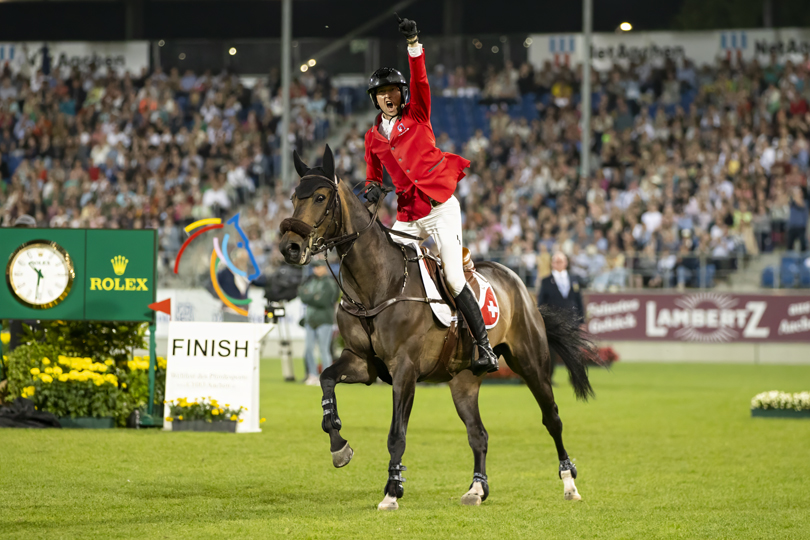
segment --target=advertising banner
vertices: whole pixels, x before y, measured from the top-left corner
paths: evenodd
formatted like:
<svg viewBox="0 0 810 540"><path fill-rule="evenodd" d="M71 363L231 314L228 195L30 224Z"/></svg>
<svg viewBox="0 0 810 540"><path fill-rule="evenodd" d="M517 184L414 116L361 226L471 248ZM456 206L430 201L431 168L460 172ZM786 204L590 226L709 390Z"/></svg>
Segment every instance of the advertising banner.
<svg viewBox="0 0 810 540"><path fill-rule="evenodd" d="M810 342L810 295L787 296L706 292L691 294L643 294L627 293L586 295L586 317L588 329L598 340L678 341L685 342L722 343Z"/></svg>
<svg viewBox="0 0 810 540"><path fill-rule="evenodd" d="M87 230L86 253L87 283L85 305L85 318L98 320L151 321L154 314L147 306L155 300L156 270L156 230Z"/></svg>
<svg viewBox="0 0 810 540"><path fill-rule="evenodd" d="M148 307L155 299L156 230L130 230L7 228L0 235L0 258L5 266L5 281L0 286L0 318L18 319L65 320L152 321L155 313Z"/></svg>
<svg viewBox="0 0 810 540"><path fill-rule="evenodd" d="M237 425L237 433L259 432L259 350L263 337L272 329L272 325L248 323L205 322L180 322L170 321L169 326L169 336L165 399L169 401L185 398L192 402L195 398L212 398L235 409L241 406L249 409L240 416L243 421ZM171 430L171 422L165 422L163 430ZM170 416L168 403L164 411L164 417Z"/></svg>
<svg viewBox="0 0 810 540"><path fill-rule="evenodd" d="M668 58L680 65L684 57L692 60L698 68L703 64L713 65L718 59L736 60L741 59L748 61L755 59L766 65L770 62L770 56L773 52L781 63L785 61L801 62L805 54L810 53L810 29L798 28L777 29L747 29L692 32L644 32L594 33L590 53L593 67L598 70L609 70L615 62L626 68L633 62L648 62L661 67ZM581 63L585 57L583 34L538 34L531 36L532 42L529 51L529 59L538 69L545 63L575 65Z"/></svg>
<svg viewBox="0 0 810 540"><path fill-rule="evenodd" d="M47 51L52 69L58 69L63 77L68 75L73 65L84 69L93 64L105 73L107 67L112 68L121 75L128 71L134 75L140 75L142 69L150 67L150 47L148 41L129 41L121 42L0 42L0 65L7 64L16 74L26 62L33 73L43 66L43 54Z"/></svg>

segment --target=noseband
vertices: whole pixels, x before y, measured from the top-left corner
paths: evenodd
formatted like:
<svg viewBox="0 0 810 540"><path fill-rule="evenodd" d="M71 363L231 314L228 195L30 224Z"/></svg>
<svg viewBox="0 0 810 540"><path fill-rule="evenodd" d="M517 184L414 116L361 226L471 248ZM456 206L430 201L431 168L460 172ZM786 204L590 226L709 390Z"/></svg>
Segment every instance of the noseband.
<svg viewBox="0 0 810 540"><path fill-rule="evenodd" d="M330 189L329 201L323 214L315 224L311 225L298 218L292 217L284 219L280 225L280 234L292 231L305 239L308 252L314 255L329 250L346 243L355 241L360 235L368 230L376 222L379 204L375 206L375 210L371 218L365 227L359 231L330 238L325 236L332 227L337 225L336 232L340 230L340 199L337 184L321 176L312 175L304 177L295 190L296 198L301 199L310 198L316 190L322 187L326 187ZM318 236L318 232L321 226L331 214L330 224L324 229L324 234ZM307 251L303 251L302 258L306 256Z"/></svg>

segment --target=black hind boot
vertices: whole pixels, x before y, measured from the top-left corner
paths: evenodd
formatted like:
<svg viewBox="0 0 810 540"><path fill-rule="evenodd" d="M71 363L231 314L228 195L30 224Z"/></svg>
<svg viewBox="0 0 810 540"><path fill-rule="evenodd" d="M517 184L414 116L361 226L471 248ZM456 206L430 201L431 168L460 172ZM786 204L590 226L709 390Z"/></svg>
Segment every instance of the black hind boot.
<svg viewBox="0 0 810 540"><path fill-rule="evenodd" d="M466 284L461 293L455 298L455 302L459 310L462 314L472 333L479 352L478 357L474 357L471 361L470 369L477 377L488 372L494 372L498 370L498 359L493 351L489 342L486 327L478 304L471 289Z"/></svg>

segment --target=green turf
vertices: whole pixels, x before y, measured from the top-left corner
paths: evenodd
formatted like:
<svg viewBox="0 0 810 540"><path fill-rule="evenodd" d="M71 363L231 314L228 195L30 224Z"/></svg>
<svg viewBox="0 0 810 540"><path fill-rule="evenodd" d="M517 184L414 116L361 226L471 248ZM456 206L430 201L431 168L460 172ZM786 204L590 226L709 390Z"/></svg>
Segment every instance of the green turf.
<svg viewBox="0 0 810 540"><path fill-rule="evenodd" d="M775 389L797 391L810 388L810 366L618 365L611 371L590 371L597 398L589 403L576 402L567 383L556 389L567 449L578 465L581 502L564 501L553 443L542 425L540 412L525 386L484 386L481 397L482 416L490 434L488 469L492 495L481 507L461 507L459 501L472 479L471 453L447 387L418 387L404 461L409 469L399 512L377 512L387 474L386 440L390 417L391 389L386 385L338 387L338 401L344 428L342 432L356 450L353 461L344 469L332 469L327 436L320 431L319 389L280 382L279 363L267 360L262 366L262 415L268 419L262 434L239 435L122 430L0 430L0 537L7 538L487 538L809 538L810 530L810 420L750 419L749 399L758 392Z"/></svg>

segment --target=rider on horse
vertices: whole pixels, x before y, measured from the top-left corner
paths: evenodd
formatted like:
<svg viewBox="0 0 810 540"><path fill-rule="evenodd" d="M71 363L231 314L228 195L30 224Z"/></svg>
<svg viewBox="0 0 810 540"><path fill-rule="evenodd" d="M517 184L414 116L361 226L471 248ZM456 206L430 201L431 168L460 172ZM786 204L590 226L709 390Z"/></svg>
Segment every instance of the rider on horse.
<svg viewBox="0 0 810 540"><path fill-rule="evenodd" d="M397 220L391 229L422 238L432 237L440 252L444 275L458 307L473 334L480 354L472 360L471 369L476 374L497 371L499 362L490 345L485 324L475 295L466 283L462 262L462 223L459 202L453 195L457 184L465 175L463 171L471 162L455 154L443 152L435 146L435 137L430 121L430 90L426 72L423 48L418 41L416 23L408 19L399 19L399 30L407 38L411 79L410 87L399 70L383 67L374 72L369 79L368 93L375 106L381 113L365 136L365 158L367 165L367 200L376 204L384 194L382 187L383 166L392 177L398 198ZM393 236L394 241L408 242Z"/></svg>

